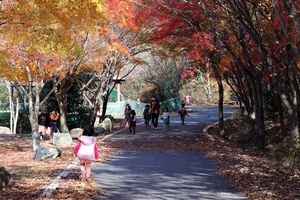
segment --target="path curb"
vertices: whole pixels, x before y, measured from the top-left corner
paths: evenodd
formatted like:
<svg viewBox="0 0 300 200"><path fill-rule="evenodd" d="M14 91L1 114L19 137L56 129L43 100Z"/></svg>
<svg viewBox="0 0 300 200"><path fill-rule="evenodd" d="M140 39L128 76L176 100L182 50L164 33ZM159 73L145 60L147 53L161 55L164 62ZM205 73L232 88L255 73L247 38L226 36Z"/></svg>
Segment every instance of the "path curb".
<svg viewBox="0 0 300 200"><path fill-rule="evenodd" d="M212 127L214 125L216 125L220 122L215 122L217 123L214 123L205 127L203 130L204 135L205 134L209 134L208 131L208 129Z"/></svg>

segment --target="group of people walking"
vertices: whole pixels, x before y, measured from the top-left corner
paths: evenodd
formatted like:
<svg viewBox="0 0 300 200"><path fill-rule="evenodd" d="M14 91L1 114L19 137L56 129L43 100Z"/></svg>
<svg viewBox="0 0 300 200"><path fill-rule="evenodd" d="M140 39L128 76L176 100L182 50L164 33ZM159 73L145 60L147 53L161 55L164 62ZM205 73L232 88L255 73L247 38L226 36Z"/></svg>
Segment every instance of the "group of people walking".
<svg viewBox="0 0 300 200"><path fill-rule="evenodd" d="M163 127L165 131L166 130L169 129L170 125L170 114L168 108L166 107L162 110L160 106L159 102L156 97L152 97L151 99L151 103L146 105L143 112L143 116L145 125L148 128L152 127L150 126L151 122L155 130L156 129L157 129L159 117L160 117L163 123ZM135 134L136 122L136 114L135 110L131 109L130 105L126 103L126 107L124 112L125 120L125 126L128 122L129 128L129 133L131 133ZM185 116L188 115L186 110L185 103L182 103L181 108L178 112L180 116L181 120L181 124L183 125L185 120Z"/></svg>
<svg viewBox="0 0 300 200"><path fill-rule="evenodd" d="M150 121L151 121L155 129L157 128L159 115L161 115L161 120L163 120L163 126L164 130L168 129L169 128L170 120L170 116L168 108L166 107L161 111L160 105L158 101L154 96L151 100L151 102L150 106L148 105L146 105L143 113L144 119L144 120L146 127L150 127ZM183 101L181 105L182 106L178 113L179 113L181 120L181 124L183 125L185 120L185 116L188 115L186 109L185 104Z"/></svg>
<svg viewBox="0 0 300 200"><path fill-rule="evenodd" d="M91 170L91 162L95 161L99 156L96 140L97 139L93 137L94 131L93 127L89 126L84 127L83 134L79 139L74 149L74 155L78 158L80 162L80 166L81 174L79 178L84 181L90 182L92 181ZM157 99L154 96L151 100L150 105L146 105L143 113L144 117L144 121L147 128L151 127L149 126L151 121L155 129L157 128L159 115L163 121L163 126L165 130L169 128L170 120L170 115L167 107L162 112L160 106L160 105ZM129 104L126 104L124 113L125 117L125 125L128 124L129 126L129 133L135 134L136 128L136 120L137 118L135 110L131 108ZM178 112L181 118L182 125L184 124L185 116L188 115L186 110L185 103L182 103L182 107ZM53 111L52 115L56 114Z"/></svg>
<svg viewBox="0 0 300 200"><path fill-rule="evenodd" d="M148 127L150 127L150 121L152 121L152 123L155 129L157 128L158 124L159 115L163 114L162 113L159 102L154 96L153 98L152 96L150 105L147 104L145 107L143 114L145 122L145 125ZM167 125L168 124L169 118L168 111L167 107L164 111L164 116L165 116L167 120L165 120Z"/></svg>

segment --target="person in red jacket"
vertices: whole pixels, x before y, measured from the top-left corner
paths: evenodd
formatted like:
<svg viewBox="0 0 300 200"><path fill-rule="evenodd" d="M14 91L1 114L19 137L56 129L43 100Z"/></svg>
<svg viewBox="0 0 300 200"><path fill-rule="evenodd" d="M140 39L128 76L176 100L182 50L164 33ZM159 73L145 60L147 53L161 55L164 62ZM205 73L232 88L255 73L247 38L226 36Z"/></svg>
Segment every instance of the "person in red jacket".
<svg viewBox="0 0 300 200"><path fill-rule="evenodd" d="M54 109L53 108L50 112L49 116L50 120L50 142L52 142L53 137L53 133L56 133L58 131L57 126L57 121L59 118L59 113Z"/></svg>
<svg viewBox="0 0 300 200"><path fill-rule="evenodd" d="M89 125L84 128L83 135L79 138L77 143L74 149L74 154L80 161L80 166L81 172L80 179L83 180L90 182L92 181L91 176L91 163L97 159L99 155L95 137L93 137L94 133L94 128L90 125Z"/></svg>

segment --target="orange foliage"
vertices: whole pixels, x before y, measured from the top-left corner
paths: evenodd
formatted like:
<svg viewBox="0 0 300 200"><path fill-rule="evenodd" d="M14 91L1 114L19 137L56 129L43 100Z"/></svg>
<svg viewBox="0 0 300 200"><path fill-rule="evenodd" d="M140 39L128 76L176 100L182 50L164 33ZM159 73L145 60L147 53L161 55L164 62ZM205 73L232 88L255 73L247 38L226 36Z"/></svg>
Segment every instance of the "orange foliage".
<svg viewBox="0 0 300 200"><path fill-rule="evenodd" d="M64 74L64 70L71 70L70 65L75 65L82 56L85 55L85 51L92 52L85 60L86 63L81 63L82 68L90 67L93 68L102 66L110 52L116 51L123 55L127 54L129 50L127 46L123 44L114 32L112 23L115 23L124 28L128 28L132 29L136 28L133 18L134 8L130 0L125 1L111 0L90 0L86 1L76 0L63 0L59 1L45 0L33 0L35 1L19 0L11 1L5 0L2 5L6 12L1 13L0 24L2 19L6 19L5 24L5 29L0 29L1 33L6 36L5 39L7 46L1 45L2 51L10 51L12 57L9 63L14 64L11 68L16 72L18 66L22 68L28 66L32 74L36 73L35 67L37 63L44 63L47 75L54 72ZM18 44L21 52L17 52L11 51L7 48L15 49L11 44ZM1 69L2 72L6 71L8 76L10 75L9 70ZM88 36L89 42L87 46L84 42ZM101 44L96 47L95 44ZM3 62L0 66L4 66ZM0 58L3 57L1 53Z"/></svg>
<svg viewBox="0 0 300 200"><path fill-rule="evenodd" d="M134 3L136 3L136 1L130 0L109 0L106 6L108 20L117 24L122 28L126 29L130 29L132 31L137 31L138 29L138 24L136 23L135 16L135 8Z"/></svg>
<svg viewBox="0 0 300 200"><path fill-rule="evenodd" d="M14 47L6 50L11 54L9 58L5 59L7 66L0 68L2 73L1 74L11 81L16 81L20 83L26 83L30 81L38 81L38 82L42 81L49 80L51 76L57 69L60 65L55 57L50 55L40 54L32 54L24 52L21 47L15 45Z"/></svg>

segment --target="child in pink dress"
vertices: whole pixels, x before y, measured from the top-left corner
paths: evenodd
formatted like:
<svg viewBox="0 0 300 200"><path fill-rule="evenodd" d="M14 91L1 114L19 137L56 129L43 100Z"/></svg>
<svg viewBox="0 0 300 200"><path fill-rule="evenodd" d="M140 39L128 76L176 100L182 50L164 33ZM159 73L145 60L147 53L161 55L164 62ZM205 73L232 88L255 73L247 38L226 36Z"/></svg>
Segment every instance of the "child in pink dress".
<svg viewBox="0 0 300 200"><path fill-rule="evenodd" d="M96 160L99 156L98 152L98 148L96 143L96 139L97 138L93 137L94 131L94 130L92 126L88 126L84 128L83 135L79 138L77 143L74 149L74 153L76 157L80 159L80 164L81 174L80 179L90 182L92 181L91 176L91 162Z"/></svg>
<svg viewBox="0 0 300 200"><path fill-rule="evenodd" d="M42 113L38 121L38 131L40 135L40 140L46 139L45 138L46 130L46 117L44 113Z"/></svg>

